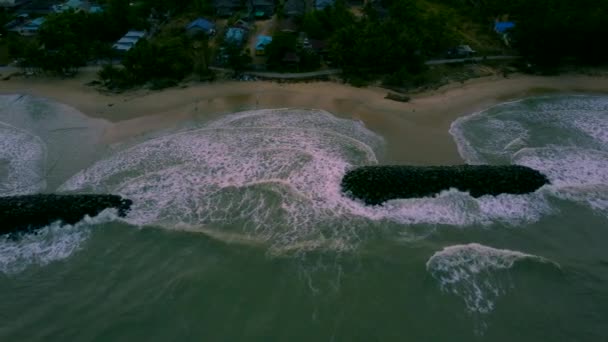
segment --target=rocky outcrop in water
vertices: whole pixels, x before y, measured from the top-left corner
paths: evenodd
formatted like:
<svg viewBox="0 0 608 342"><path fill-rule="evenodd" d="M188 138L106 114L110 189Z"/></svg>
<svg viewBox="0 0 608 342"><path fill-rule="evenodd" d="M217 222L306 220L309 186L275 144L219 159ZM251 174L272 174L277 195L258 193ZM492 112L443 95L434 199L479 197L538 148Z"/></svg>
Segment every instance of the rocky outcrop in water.
<svg viewBox="0 0 608 342"><path fill-rule="evenodd" d="M107 208L114 208L118 210L118 215L124 217L130 209L132 201L116 195L78 194L66 195L43 194L18 196L0 197L0 234L3 234L32 231L58 221L68 224L75 224L86 216L94 217Z"/></svg>
<svg viewBox="0 0 608 342"><path fill-rule="evenodd" d="M479 197L484 195L515 194L522 194L531 193L549 182L546 176L535 170L524 166L514 165L493 166L489 165L457 165L455 166L364 166L348 171L343 178L341 184L343 192L356 199L360 199L369 205L377 205L392 199L407 198L417 198L431 196L452 188L469 193L474 197Z"/></svg>

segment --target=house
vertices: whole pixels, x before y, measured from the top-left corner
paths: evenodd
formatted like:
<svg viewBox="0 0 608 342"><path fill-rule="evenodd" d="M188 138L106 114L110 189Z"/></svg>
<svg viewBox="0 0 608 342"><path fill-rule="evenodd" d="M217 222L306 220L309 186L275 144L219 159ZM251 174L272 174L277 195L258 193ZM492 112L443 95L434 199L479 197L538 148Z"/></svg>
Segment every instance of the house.
<svg viewBox="0 0 608 342"><path fill-rule="evenodd" d="M294 17L302 16L305 14L306 10L306 4L305 0L287 0L284 5L284 15L291 18Z"/></svg>
<svg viewBox="0 0 608 342"><path fill-rule="evenodd" d="M214 6L216 11L216 15L223 18L230 17L237 13L242 7L241 0L214 0Z"/></svg>
<svg viewBox="0 0 608 342"><path fill-rule="evenodd" d="M299 31L299 26L295 19L293 17L291 18L282 19L279 24L277 29L281 32L288 33L295 33Z"/></svg>
<svg viewBox="0 0 608 342"><path fill-rule="evenodd" d="M327 7L333 6L335 2L335 0L315 0L315 9L318 10L322 10L326 8Z"/></svg>
<svg viewBox="0 0 608 342"><path fill-rule="evenodd" d="M27 23L22 26L16 28L16 31L20 34L24 36L32 36L37 34L39 30L42 25L46 20L44 17L39 17Z"/></svg>
<svg viewBox="0 0 608 342"><path fill-rule="evenodd" d="M216 31L215 24L208 20L203 18L198 18L186 26L186 31L189 36L194 36L201 33L205 34L209 36L214 35Z"/></svg>
<svg viewBox="0 0 608 342"><path fill-rule="evenodd" d="M242 46L246 39L246 36L247 32L245 29L236 27L230 27L227 31L225 37L225 42L230 44L234 44L238 46Z"/></svg>
<svg viewBox="0 0 608 342"><path fill-rule="evenodd" d="M265 50L268 45L272 42L272 37L263 35L259 35L256 42L255 49L255 54L259 56L261 56L265 54Z"/></svg>
<svg viewBox="0 0 608 342"><path fill-rule="evenodd" d="M494 29L497 33L502 34L504 34L515 27L515 23L514 22L506 21L498 21L498 19L495 23Z"/></svg>
<svg viewBox="0 0 608 342"><path fill-rule="evenodd" d="M476 51L472 49L469 45L460 45L446 51L446 58L467 58L473 56L476 52Z"/></svg>
<svg viewBox="0 0 608 342"><path fill-rule="evenodd" d="M6 7L11 8L16 7L26 2L28 0L0 0L0 7Z"/></svg>
<svg viewBox="0 0 608 342"><path fill-rule="evenodd" d="M89 3L81 0L68 0L67 2L60 4L56 4L51 7L55 13L60 13L65 12L69 10L72 10L77 12L79 11L83 11L88 12L89 8Z"/></svg>
<svg viewBox="0 0 608 342"><path fill-rule="evenodd" d="M120 39L113 45L113 49L119 52L124 53L128 51L142 39L146 37L146 33L142 31L129 31Z"/></svg>
<svg viewBox="0 0 608 342"><path fill-rule="evenodd" d="M256 19L263 19L271 17L274 13L275 7L274 1L270 0L249 0L249 7L250 15Z"/></svg>
<svg viewBox="0 0 608 342"><path fill-rule="evenodd" d="M509 46L510 44L510 32L515 28L515 24L514 22L506 21L502 21L496 20L495 22L494 29L501 37L506 45Z"/></svg>

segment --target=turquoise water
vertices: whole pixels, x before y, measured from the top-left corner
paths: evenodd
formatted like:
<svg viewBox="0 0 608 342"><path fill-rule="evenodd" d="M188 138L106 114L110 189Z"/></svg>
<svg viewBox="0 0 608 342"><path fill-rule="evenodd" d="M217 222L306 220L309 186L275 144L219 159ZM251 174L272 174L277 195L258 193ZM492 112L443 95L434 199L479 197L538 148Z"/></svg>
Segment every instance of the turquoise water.
<svg viewBox="0 0 608 342"><path fill-rule="evenodd" d="M589 96L543 97L508 103L456 120L450 130L464 160L470 163L518 163L543 171L553 183L529 195L473 198L458 191L447 191L434 198L390 201L381 207L367 207L340 195L340 177L349 166L382 163L385 143L381 133L368 130L363 123L342 119L323 111L287 109L240 112L209 122L191 123L180 131L156 133L106 147L100 138L110 123L88 118L67 107L40 99L7 95L0 98L0 190L4 195L45 191L118 193L135 200L133 211L121 220L111 210L73 226L53 225L18 240L0 239L0 341L131 341L135 340L306 341L484 341L592 341L608 339L608 254L604 246L608 238L608 98Z"/></svg>

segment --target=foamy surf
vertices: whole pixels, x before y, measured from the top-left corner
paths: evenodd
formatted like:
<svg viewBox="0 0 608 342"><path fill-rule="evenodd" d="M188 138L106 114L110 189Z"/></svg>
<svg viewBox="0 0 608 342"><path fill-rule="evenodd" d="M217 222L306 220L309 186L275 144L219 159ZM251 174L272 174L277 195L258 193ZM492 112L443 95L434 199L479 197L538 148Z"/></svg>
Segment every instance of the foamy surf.
<svg viewBox="0 0 608 342"><path fill-rule="evenodd" d="M74 173L96 159L99 150L104 149L99 142L102 133L109 123L103 120L89 118L71 107L42 98L33 97L26 95L0 95L0 195L28 194L47 190L52 191Z"/></svg>
<svg viewBox="0 0 608 342"><path fill-rule="evenodd" d="M15 195L29 194L41 191L46 188L46 147L40 138L10 125L0 122L0 195L8 196Z"/></svg>
<svg viewBox="0 0 608 342"><path fill-rule="evenodd" d="M537 215L528 216L538 218L555 211L547 204L555 197L582 204L605 215L608 213L608 145L608 98L593 96L567 96L565 97L546 97L534 98L502 104L472 115L458 119L452 124L450 132L454 137L462 157L469 163L509 163L527 166L540 171L547 176L551 184L533 194L521 197L528 203L541 209Z"/></svg>
<svg viewBox="0 0 608 342"><path fill-rule="evenodd" d="M56 222L32 233L19 234L18 236L5 235L0 237L0 272L7 274L15 274L21 272L34 265L44 266L56 261L66 259L81 249L90 236L94 226L117 220L118 216L115 209L108 209L93 218L86 216L79 222L73 225L67 225Z"/></svg>
<svg viewBox="0 0 608 342"><path fill-rule="evenodd" d="M375 227L390 227L397 234L407 233L410 225L424 224L461 226L501 224L518 225L537 221L544 216L556 212L550 201L553 191L546 188L525 196L505 195L474 198L465 193L452 190L427 198L389 201L382 206L369 207L342 195L340 181L345 171L354 166L375 164L384 140L358 122L338 118L322 110L276 109L235 113L195 128L165 135L119 148L109 156L77 174L61 186L61 191L87 191L117 193L134 200L134 206L126 221L138 225L155 225L174 229L185 226L206 229L219 229L228 234L242 234L244 239L267 242L276 250L290 250L297 246L331 246L338 249L350 249L368 234L374 234ZM494 112L480 113L456 122L451 129L467 161L489 163L507 160L547 135L529 125L530 119L509 116L518 112L510 109L493 116ZM492 133L497 139L486 139L484 133ZM577 176L582 170L575 170L566 179ZM469 148L478 157L471 157L466 154ZM468 121L475 121L475 126L469 127Z"/></svg>
<svg viewBox="0 0 608 342"><path fill-rule="evenodd" d="M514 267L516 263L525 260L546 264L559 268L558 264L541 257L516 251L504 249L497 249L474 243L470 244L449 246L433 254L426 263L427 271L437 280L442 291L453 294L463 299L468 310L473 313L488 314L494 310L497 300L506 294L508 290L516 286L509 277L500 276Z"/></svg>

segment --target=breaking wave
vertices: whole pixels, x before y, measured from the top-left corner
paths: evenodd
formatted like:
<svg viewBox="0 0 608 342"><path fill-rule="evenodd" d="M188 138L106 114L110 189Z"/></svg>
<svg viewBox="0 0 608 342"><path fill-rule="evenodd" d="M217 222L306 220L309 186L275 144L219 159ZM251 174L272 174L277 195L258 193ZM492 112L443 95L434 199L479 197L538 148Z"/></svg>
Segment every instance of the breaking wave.
<svg viewBox="0 0 608 342"><path fill-rule="evenodd" d="M598 212L608 216L608 97L590 96L535 97L533 98L502 104L489 109L457 120L452 124L450 132L454 137L461 155L468 163L479 164L517 164L527 166L540 171L548 177L552 184L532 194L520 197L521 200L533 206L537 215L527 215L528 219L551 213L555 210L548 204L551 198L557 198L583 204Z"/></svg>
<svg viewBox="0 0 608 342"><path fill-rule="evenodd" d="M438 281L442 291L453 294L463 299L468 310L473 313L487 314L493 311L497 299L505 294L510 289L514 287L512 280L503 272L507 272L518 262L528 260L537 263L547 264L559 269L559 265L544 258L516 251L501 249L497 249L474 243L469 244L449 246L434 254L426 263L427 271Z"/></svg>
<svg viewBox="0 0 608 342"><path fill-rule="evenodd" d="M0 272L7 274L13 274L18 273L33 265L44 266L52 262L68 258L74 253L80 250L91 234L94 226L113 221L117 219L117 214L115 209L108 209L93 218L86 216L79 223L72 225L63 225L58 222L49 225L33 233L21 234L19 236L9 235L0 236Z"/></svg>

